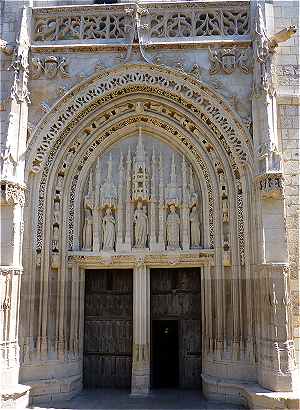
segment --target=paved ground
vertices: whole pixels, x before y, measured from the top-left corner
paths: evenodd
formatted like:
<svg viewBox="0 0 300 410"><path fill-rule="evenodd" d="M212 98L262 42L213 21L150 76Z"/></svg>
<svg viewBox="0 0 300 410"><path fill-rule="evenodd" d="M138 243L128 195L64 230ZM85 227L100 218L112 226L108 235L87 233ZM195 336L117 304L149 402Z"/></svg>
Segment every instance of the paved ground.
<svg viewBox="0 0 300 410"><path fill-rule="evenodd" d="M62 401L47 405L33 406L32 408L37 410L52 409L57 409L61 410L65 409L78 410L80 409L85 410L93 409L110 410L133 410L137 409L142 410L178 410L192 410L196 409L211 410L217 410L222 409L230 410L243 409L240 406L230 405L218 402L209 401L205 400L199 392L195 391L173 391L167 390L155 391L148 396L143 398L131 397L127 391L98 389L96 390L85 390L70 401Z"/></svg>

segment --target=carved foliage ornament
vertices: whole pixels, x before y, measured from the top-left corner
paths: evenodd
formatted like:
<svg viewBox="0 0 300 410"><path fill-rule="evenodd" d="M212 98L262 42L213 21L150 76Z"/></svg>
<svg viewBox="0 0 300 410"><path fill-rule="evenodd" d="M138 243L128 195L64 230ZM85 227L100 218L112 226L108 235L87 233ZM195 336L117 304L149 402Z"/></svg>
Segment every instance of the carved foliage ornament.
<svg viewBox="0 0 300 410"><path fill-rule="evenodd" d="M59 73L61 77L66 78L70 76L68 72L68 65L65 59L66 58L62 58L53 56L50 56L43 59L37 58L32 58L31 79L37 79L44 75L48 79L52 79L56 77Z"/></svg>
<svg viewBox="0 0 300 410"><path fill-rule="evenodd" d="M251 70L251 62L250 49L238 49L234 47L225 49L221 48L208 48L208 56L210 63L209 73L212 75L222 73L227 74L231 74L238 68L241 72L245 74L249 74Z"/></svg>
<svg viewBox="0 0 300 410"><path fill-rule="evenodd" d="M169 5L162 2L158 5L147 4L147 10L137 5L116 5L108 8L104 6L86 10L70 15L68 8L60 8L59 11L45 8L44 10L33 10L34 23L33 32L33 41L88 40L129 40L129 45L131 39L138 35L144 44L148 39L172 38L192 38L204 36L237 36L249 34L249 6L230 7L226 3L226 9L222 7L210 7L208 11L206 5L190 2L188 6L174 3L171 10Z"/></svg>
<svg viewBox="0 0 300 410"><path fill-rule="evenodd" d="M282 197L283 193L284 185L284 179L282 173L278 173L274 172L275 173L267 173L263 175L260 175L257 179L258 188L263 198L278 198Z"/></svg>

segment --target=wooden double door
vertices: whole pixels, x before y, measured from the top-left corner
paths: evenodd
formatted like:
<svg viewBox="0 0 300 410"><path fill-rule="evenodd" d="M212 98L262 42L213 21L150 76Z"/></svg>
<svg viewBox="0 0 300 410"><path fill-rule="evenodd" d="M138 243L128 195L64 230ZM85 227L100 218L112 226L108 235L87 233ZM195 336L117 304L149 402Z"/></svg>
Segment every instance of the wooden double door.
<svg viewBox="0 0 300 410"><path fill-rule="evenodd" d="M198 388L201 384L201 311L200 288L200 268L186 269L155 269L150 271L151 283L151 316L147 320L151 321L151 384L153 388L171 387L190 388ZM83 372L83 379L84 387L90 388L103 387L130 388L132 371L133 299L133 270L102 269L102 270L86 270L85 295Z"/></svg>
<svg viewBox="0 0 300 410"><path fill-rule="evenodd" d="M200 281L200 268L183 268L179 269L159 269L151 270L151 383L154 388L172 387L189 388L199 388L201 384L201 304Z"/></svg>
<svg viewBox="0 0 300 410"><path fill-rule="evenodd" d="M104 387L129 388L131 384L132 356L132 270L86 270L85 295L84 349L83 362L83 380L84 386L89 388Z"/></svg>

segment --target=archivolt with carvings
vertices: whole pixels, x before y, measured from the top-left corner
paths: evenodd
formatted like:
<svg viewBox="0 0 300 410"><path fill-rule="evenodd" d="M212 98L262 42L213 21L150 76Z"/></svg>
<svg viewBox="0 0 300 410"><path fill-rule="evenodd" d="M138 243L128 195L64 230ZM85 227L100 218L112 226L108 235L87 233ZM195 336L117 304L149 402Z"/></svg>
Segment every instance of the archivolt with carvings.
<svg viewBox="0 0 300 410"><path fill-rule="evenodd" d="M29 158L33 172L38 172L50 148L59 134L66 128L74 127L82 118L74 116L83 109L88 108L90 113L93 109L93 104L99 104L98 99L102 98L111 93L113 97L119 96L125 87L133 86L132 91L140 91L134 87L140 86L145 93L150 93L158 88L162 91L169 93L168 98L176 97L180 104L185 103L187 107L192 103L202 115L204 121L208 118L213 129L218 129L234 150L241 161L250 160L249 151L251 147L249 131L243 126L239 118L217 93L200 83L194 78L178 71L157 66L129 65L96 74L73 89L62 99L58 102L54 109L44 118L34 134L29 145L29 149L32 153ZM33 151L31 146L34 140L40 145Z"/></svg>

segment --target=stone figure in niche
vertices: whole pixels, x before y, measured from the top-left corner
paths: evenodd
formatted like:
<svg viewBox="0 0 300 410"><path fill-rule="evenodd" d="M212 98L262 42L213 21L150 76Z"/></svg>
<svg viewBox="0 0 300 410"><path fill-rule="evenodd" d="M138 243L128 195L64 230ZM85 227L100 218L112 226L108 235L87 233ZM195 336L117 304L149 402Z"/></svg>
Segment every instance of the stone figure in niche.
<svg viewBox="0 0 300 410"><path fill-rule="evenodd" d="M112 212L111 208L107 208L105 212L105 216L104 216L102 221L103 233L103 250L112 250L114 249L115 239L115 219L113 215L112 216Z"/></svg>
<svg viewBox="0 0 300 410"><path fill-rule="evenodd" d="M8 178L13 176L14 174L14 168L16 164L11 154L11 150L9 146L8 148L4 148L2 152L1 153L0 160L1 158L1 168L2 178Z"/></svg>
<svg viewBox="0 0 300 410"><path fill-rule="evenodd" d="M194 248L199 248L200 244L200 225L199 218L196 206L193 206L191 210L190 216L191 236L191 247Z"/></svg>
<svg viewBox="0 0 300 410"><path fill-rule="evenodd" d="M58 250L59 248L59 227L58 225L54 225L53 227L52 244L52 250Z"/></svg>
<svg viewBox="0 0 300 410"><path fill-rule="evenodd" d="M138 201L137 205L137 209L135 210L133 220L134 218L134 223L135 227L134 231L135 235L135 247L138 248L145 248L146 246L147 239L148 233L148 219L145 208L143 208L143 205L141 201Z"/></svg>
<svg viewBox="0 0 300 410"><path fill-rule="evenodd" d="M54 201L53 217L53 221L55 224L59 224L60 212L60 205L59 201Z"/></svg>
<svg viewBox="0 0 300 410"><path fill-rule="evenodd" d="M229 221L229 209L228 200L227 198L223 198L222 201L222 208L223 218L223 222L228 223Z"/></svg>
<svg viewBox="0 0 300 410"><path fill-rule="evenodd" d="M64 177L62 175L58 175L57 179L56 190L56 191L61 193L63 187Z"/></svg>
<svg viewBox="0 0 300 410"><path fill-rule="evenodd" d="M223 195L227 195L227 187L224 174L222 173L219 174L219 178L221 189L221 194Z"/></svg>
<svg viewBox="0 0 300 410"><path fill-rule="evenodd" d="M167 218L166 227L167 225L167 239L168 249L175 249L179 248L179 243L180 223L180 219L177 213L176 212L176 208L174 204L170 205L170 212Z"/></svg>
<svg viewBox="0 0 300 410"><path fill-rule="evenodd" d="M84 212L84 216L83 237L83 249L88 250L92 250L93 227L93 220L92 211L90 207L89 208L88 203L85 203Z"/></svg>

